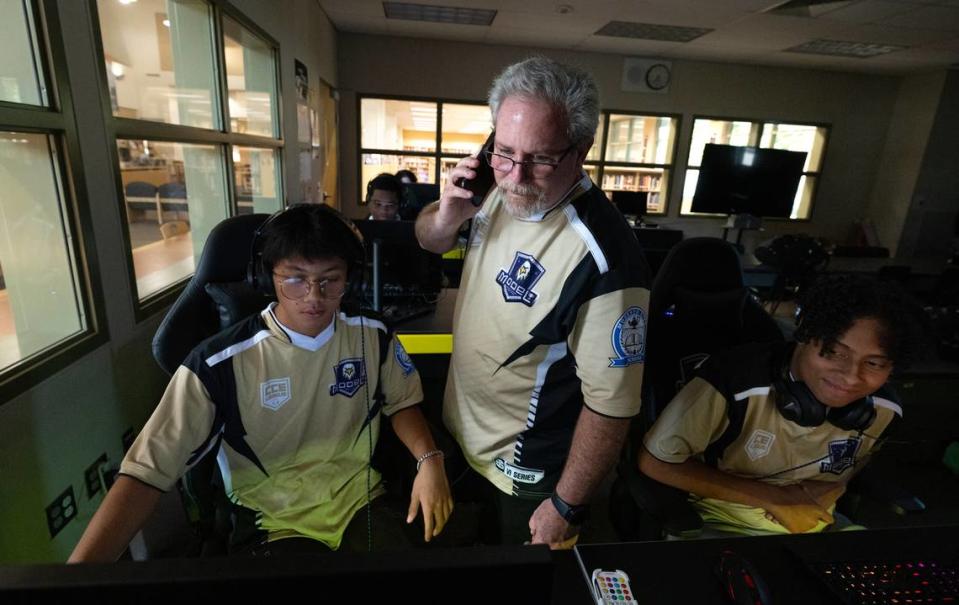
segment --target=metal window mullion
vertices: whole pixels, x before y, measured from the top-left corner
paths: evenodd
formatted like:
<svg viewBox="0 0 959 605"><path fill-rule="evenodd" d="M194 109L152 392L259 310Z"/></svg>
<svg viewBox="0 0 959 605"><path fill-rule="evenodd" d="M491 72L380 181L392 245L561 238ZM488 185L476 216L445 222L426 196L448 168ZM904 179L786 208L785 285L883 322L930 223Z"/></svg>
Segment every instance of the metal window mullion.
<svg viewBox="0 0 959 605"><path fill-rule="evenodd" d="M212 33L213 37L214 61L215 78L218 84L217 99L219 104L221 124L219 130L224 133L231 132L231 120L228 101L229 97L227 70L225 59L225 40L223 24L224 14L218 5L212 5L211 12L213 22Z"/></svg>

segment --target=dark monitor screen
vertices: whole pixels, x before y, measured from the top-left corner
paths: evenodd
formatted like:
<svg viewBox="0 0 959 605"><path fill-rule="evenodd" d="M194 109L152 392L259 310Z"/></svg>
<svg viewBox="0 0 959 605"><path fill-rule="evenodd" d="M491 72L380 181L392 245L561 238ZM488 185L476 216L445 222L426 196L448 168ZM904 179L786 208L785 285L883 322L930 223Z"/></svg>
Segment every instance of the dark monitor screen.
<svg viewBox="0 0 959 605"><path fill-rule="evenodd" d="M439 293L442 287L442 257L421 248L415 236L414 221L385 221L362 220L354 222L364 238L367 269L365 289L369 290L372 285L372 276L374 268L374 257L379 258L378 275L384 301L389 302L393 299L400 299L412 297L431 297ZM374 255L374 243L378 249Z"/></svg>
<svg viewBox="0 0 959 605"><path fill-rule="evenodd" d="M438 200L440 196L440 190L439 185L431 183L412 183L406 185L414 194L421 206L429 203Z"/></svg>
<svg viewBox="0 0 959 605"><path fill-rule="evenodd" d="M438 200L440 196L439 185L431 183L412 183L404 185L403 200L400 210L400 215L403 220L415 220L422 208L434 201Z"/></svg>
<svg viewBox="0 0 959 605"><path fill-rule="evenodd" d="M648 193L644 191L613 191L611 201L624 216L641 216L646 214L647 208L647 199Z"/></svg>
<svg viewBox="0 0 959 605"><path fill-rule="evenodd" d="M704 151L698 181L691 208L692 212L727 214L749 214L759 217L789 217L806 159L806 153L774 149L711 144L706 144Z"/></svg>

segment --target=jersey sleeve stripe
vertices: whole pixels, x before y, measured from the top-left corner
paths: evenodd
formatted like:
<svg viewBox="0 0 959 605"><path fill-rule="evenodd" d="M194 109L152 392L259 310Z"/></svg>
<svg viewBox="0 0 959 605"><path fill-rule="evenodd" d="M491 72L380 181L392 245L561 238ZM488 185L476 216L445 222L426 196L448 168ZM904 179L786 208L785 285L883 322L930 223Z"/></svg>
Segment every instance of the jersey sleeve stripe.
<svg viewBox="0 0 959 605"><path fill-rule="evenodd" d="M874 405L876 406L883 407L889 409L894 412L897 416L902 417L903 413L901 406L895 402L881 397L873 396L872 399Z"/></svg>
<svg viewBox="0 0 959 605"><path fill-rule="evenodd" d="M261 330L250 338L230 346L225 349L206 358L205 362L210 368L219 363L236 355L254 346L271 335L270 330Z"/></svg>
<svg viewBox="0 0 959 605"><path fill-rule="evenodd" d="M362 316L348 316L342 312L340 314L340 319L350 326L362 326L374 328L386 332L387 330L386 325L381 321Z"/></svg>
<svg viewBox="0 0 959 605"><path fill-rule="evenodd" d="M606 274L609 270L609 265L605 255L591 231L580 218L576 209L571 203L565 206L564 211L571 226L583 240L599 270L600 274Z"/></svg>
<svg viewBox="0 0 959 605"><path fill-rule="evenodd" d="M734 401L741 401L750 397L755 396L768 395L770 391L770 386L765 386L763 387L756 387L743 391L739 392L734 395Z"/></svg>

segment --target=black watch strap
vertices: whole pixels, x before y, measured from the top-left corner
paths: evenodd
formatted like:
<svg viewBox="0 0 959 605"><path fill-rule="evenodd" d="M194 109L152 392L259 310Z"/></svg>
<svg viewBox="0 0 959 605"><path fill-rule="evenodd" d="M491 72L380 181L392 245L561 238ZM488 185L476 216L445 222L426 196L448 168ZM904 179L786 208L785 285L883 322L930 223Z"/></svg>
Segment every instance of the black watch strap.
<svg viewBox="0 0 959 605"><path fill-rule="evenodd" d="M587 504L577 505L571 505L565 501L554 491L551 496L550 499L559 514L569 523L573 525L580 525L589 518L589 508Z"/></svg>

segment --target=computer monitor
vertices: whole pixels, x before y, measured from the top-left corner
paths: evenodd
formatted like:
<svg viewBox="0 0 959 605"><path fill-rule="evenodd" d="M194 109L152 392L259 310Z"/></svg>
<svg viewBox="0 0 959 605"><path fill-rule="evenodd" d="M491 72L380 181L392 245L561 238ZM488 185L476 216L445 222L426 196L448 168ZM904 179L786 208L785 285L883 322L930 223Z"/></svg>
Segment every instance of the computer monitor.
<svg viewBox="0 0 959 605"><path fill-rule="evenodd" d="M421 248L415 236L414 221L383 221L362 220L354 222L364 238L367 270L364 283L365 303L375 311L383 311L386 305L407 305L434 301L442 288L442 257Z"/></svg>
<svg viewBox="0 0 959 605"><path fill-rule="evenodd" d="M711 144L706 144L691 209L698 213L731 214L747 214L758 217L789 217L806 160L806 153L775 149Z"/></svg>
<svg viewBox="0 0 959 605"><path fill-rule="evenodd" d="M415 195L418 201L423 205L439 199L440 195L440 190L439 185L432 183L412 183L406 185Z"/></svg>
<svg viewBox="0 0 959 605"><path fill-rule="evenodd" d="M403 220L415 220L422 208L430 203L439 199L440 195L439 185L431 183L410 183L404 185L404 203L401 205L400 214Z"/></svg>
<svg viewBox="0 0 959 605"><path fill-rule="evenodd" d="M647 211L647 202L648 192L642 191L613 191L611 200L620 212L625 216L639 217L645 215Z"/></svg>

